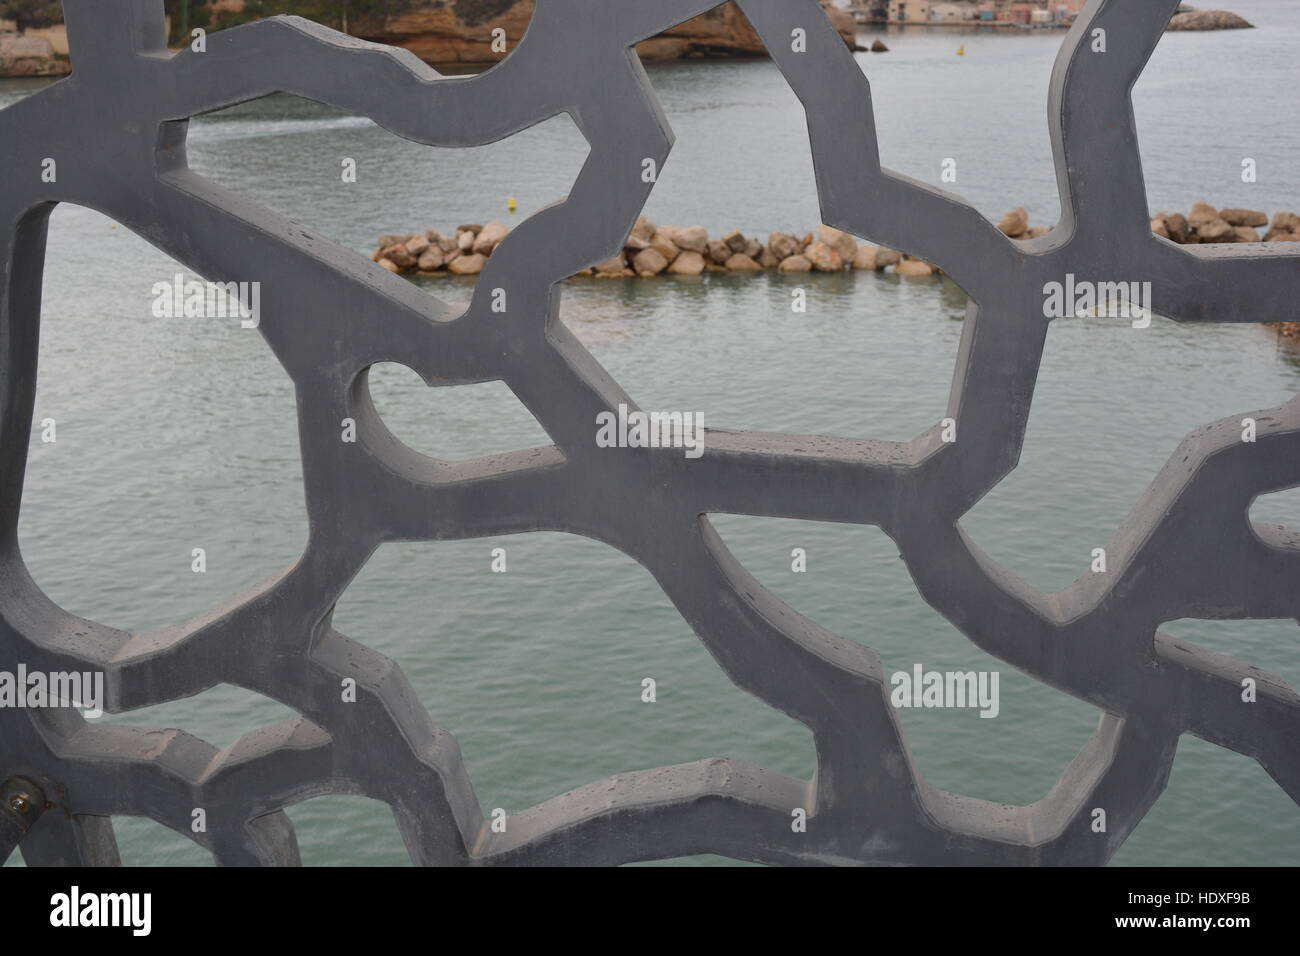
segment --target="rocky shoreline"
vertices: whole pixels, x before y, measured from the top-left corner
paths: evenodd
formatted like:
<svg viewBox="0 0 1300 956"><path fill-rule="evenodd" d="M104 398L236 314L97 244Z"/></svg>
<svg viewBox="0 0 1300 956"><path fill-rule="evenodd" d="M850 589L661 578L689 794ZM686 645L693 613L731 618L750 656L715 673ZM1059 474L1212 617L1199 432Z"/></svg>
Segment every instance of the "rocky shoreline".
<svg viewBox="0 0 1300 956"><path fill-rule="evenodd" d="M1192 10L1194 11L1178 12L1172 17L1167 29L1171 31L1199 31L1231 29L1253 28L1253 25L1240 16L1231 12L1216 10Z"/></svg>
<svg viewBox="0 0 1300 956"><path fill-rule="evenodd" d="M937 266L889 248L860 243L854 236L825 225L803 235L771 231L765 243L734 229L714 239L704 227L659 226L643 216L638 218L621 253L575 275L599 278L649 278L661 276L698 276L711 273L755 274L773 270L784 273L886 271L908 278L923 278L941 274ZM425 277L476 276L511 230L498 220L484 224L463 224L446 233L431 229L420 233L382 235L370 258L391 273ZM1198 201L1187 214L1158 212L1151 217L1151 232L1179 244L1300 242L1300 214L1279 211L1270 219L1264 211L1229 208L1219 209ZM1032 226L1022 206L1002 216L997 228L1010 239L1029 240L1049 234L1049 226ZM1271 323L1285 337L1300 340L1300 323Z"/></svg>

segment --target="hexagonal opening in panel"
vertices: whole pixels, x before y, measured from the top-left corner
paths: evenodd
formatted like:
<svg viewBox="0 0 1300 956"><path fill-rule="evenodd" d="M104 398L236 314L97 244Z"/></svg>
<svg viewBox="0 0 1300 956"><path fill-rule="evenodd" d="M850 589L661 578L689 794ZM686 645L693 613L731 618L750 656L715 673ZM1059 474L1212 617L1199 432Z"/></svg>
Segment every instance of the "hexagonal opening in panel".
<svg viewBox="0 0 1300 956"><path fill-rule="evenodd" d="M913 30L858 35L860 43L879 38L891 48L885 53L855 52L854 60L868 80L882 166L903 176L959 195L994 222L1015 206L1026 206L1034 225L1051 226L1060 214L1047 114L1048 84L1065 32L956 29ZM647 62L646 71L678 138L646 211L654 220L676 222L664 212L676 206L744 228L755 213L754 184L761 178L780 185L762 198L787 223L749 222L761 231L795 227L817 211L804 108L772 61L762 56L708 63L709 82L702 82L698 62Z"/></svg>
<svg viewBox="0 0 1300 956"><path fill-rule="evenodd" d="M1206 423L1286 403L1300 388L1300 367L1283 359L1269 330L1252 325L1182 324L1154 316L1148 329L1135 329L1126 318L1066 318L1050 324L1019 464L961 519L962 528L982 550L1014 574L1042 591L1059 590L1090 570L1093 548L1103 548L1186 436Z"/></svg>
<svg viewBox="0 0 1300 956"><path fill-rule="evenodd" d="M217 748L229 748L245 734L299 716L296 712L278 701L248 689L228 684L219 684L193 696L135 709L119 714L106 713L96 718L87 718L87 723L146 728L179 728Z"/></svg>
<svg viewBox="0 0 1300 956"><path fill-rule="evenodd" d="M61 204L51 216L43 292L39 367L19 533L23 557L33 577L52 600L76 615L134 632L177 624L223 602L293 563L300 555L308 533L298 448L298 415L292 383L256 329L242 327L240 318L162 317L154 310L162 289L198 278L124 227L89 209Z"/></svg>
<svg viewBox="0 0 1300 956"><path fill-rule="evenodd" d="M753 276L710 275L703 281L680 281L674 277L653 279L579 280L566 284L561 314L564 323L643 410L697 412L707 427L909 441L943 419L967 303L966 295L949 280L921 283L877 273L801 275L770 274ZM806 294L807 313L791 312L794 292Z"/></svg>
<svg viewBox="0 0 1300 956"><path fill-rule="evenodd" d="M550 445L550 437L504 382L496 381L450 387L431 388L409 367L395 363L382 363L369 368L368 384L372 400L386 427L399 439L417 452L444 461L459 461L511 451Z"/></svg>
<svg viewBox="0 0 1300 956"><path fill-rule="evenodd" d="M303 866L411 866L410 857L403 842L390 806L381 801L351 794L330 794L297 803L285 808L296 834L301 859Z"/></svg>
<svg viewBox="0 0 1300 956"><path fill-rule="evenodd" d="M455 542L385 545L375 554L338 603L333 623L339 631L397 661L435 723L455 735L484 814L499 808L511 814L578 787L618 773L726 756L806 780L813 773L814 746L806 728L732 685L647 571L628 557L598 542L572 535L547 532Z"/></svg>
<svg viewBox="0 0 1300 956"><path fill-rule="evenodd" d="M665 273L652 277L578 277L565 284L560 319L642 409L701 413L708 427L909 441L943 419L967 305L967 295L947 277L903 278L890 271L865 269L830 272L724 271L715 263L704 275L670 274L693 249L652 239L654 248L680 251ZM649 64L646 70L676 138L643 211L667 238L673 229L703 227L714 245L736 229L735 243L751 242L748 252L770 265L788 253L770 234L816 238L822 219L805 116L796 96L770 59L711 63L708 83L691 63ZM635 230L626 253L634 263L639 235Z"/></svg>
<svg viewBox="0 0 1300 956"><path fill-rule="evenodd" d="M800 613L833 632L868 645L880 654L890 694L910 706L896 706L898 717L915 764L929 784L950 792L1001 803L1025 805L1044 797L1097 728L1097 708L1039 682L984 652L922 600L893 541L878 528L714 513L708 517L731 552L760 583ZM925 697L933 673L943 675L944 697ZM960 683L965 702L955 693L948 697L948 674L963 675L951 682L954 692Z"/></svg>

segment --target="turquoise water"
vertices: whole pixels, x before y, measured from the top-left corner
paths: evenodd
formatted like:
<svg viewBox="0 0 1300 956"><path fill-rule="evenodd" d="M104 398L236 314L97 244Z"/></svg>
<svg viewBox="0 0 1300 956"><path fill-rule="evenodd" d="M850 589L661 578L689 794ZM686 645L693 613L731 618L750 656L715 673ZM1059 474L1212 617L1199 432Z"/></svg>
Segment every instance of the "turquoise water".
<svg viewBox="0 0 1300 956"><path fill-rule="evenodd" d="M20 538L35 579L68 610L127 630L179 623L296 560L307 538L291 384L259 337L226 322L153 319L150 286L177 270L166 256L92 211L61 206L51 221L36 418L58 421L58 442L33 441ZM643 568L607 546L566 534L382 547L341 599L337 628L399 661L436 721L458 736L482 806L514 812L588 781L622 771L725 755L806 777L814 765L810 735L799 724L731 686ZM966 299L953 284L871 275L567 282L562 319L643 408L701 410L709 426L908 440L943 416ZM1139 337L1110 322L1053 322L1020 467L963 519L963 527L987 553L1040 589L1057 589L1078 576L1188 430L1206 422L1285 401L1300 388L1300 358L1262 327L1183 327L1158 319ZM823 625L879 649L887 669L1000 670L1002 711L994 721L960 709L900 711L919 770L938 787L986 799L1023 803L1041 798L1096 727L1096 709L1042 686L981 653L920 599L892 544L878 529L721 515L714 519L728 546L775 593ZM506 217L505 197L517 197L521 216L564 196L585 154L585 142L564 118L487 148L453 151L411 146L361 119L281 96L194 121L190 157L197 170L364 254L381 233ZM1251 91L1289 89L1300 39L1300 11L1284 0L1233 3L1259 30L1166 36L1134 94L1152 208L1187 210L1193 201L1300 211L1298 108ZM1059 212L1045 122L1046 82L1060 34L954 36L951 31L894 31L889 55L859 55L872 81L884 163L935 184L943 158L958 159L958 189L990 217L1025 204L1034 223L1052 224ZM678 139L646 212L657 222L759 232L814 229L819 218L801 109L768 61L657 65L648 71ZM1115 859L1116 864L1294 864L1300 855L1300 812L1252 760L1185 737L1167 791ZM372 378L376 403L394 431L416 449L451 459L547 443L542 429L500 383L429 391L408 369L383 366ZM406 862L387 808L360 798L326 797L290 809L307 864ZM224 686L197 697L104 720L185 728L219 746L289 714L279 703ZM1279 673L1300 688L1300 638L1294 621L1174 622L1164 630ZM208 863L202 850L154 823L125 819L116 828L126 863ZM1256 520L1300 522L1300 492L1258 500ZM454 302L468 300L467 281L430 280L428 290ZM0 82L0 105L40 87L41 81ZM358 160L359 183L339 183L340 158ZM792 286L809 288L808 313L790 312ZM1259 183L1239 182L1244 156L1258 161ZM206 548L208 573L190 573L191 548ZM641 678L657 680L657 703L640 702ZM507 548L508 573L489 570L494 547ZM807 573L790 572L794 547L808 552Z"/></svg>

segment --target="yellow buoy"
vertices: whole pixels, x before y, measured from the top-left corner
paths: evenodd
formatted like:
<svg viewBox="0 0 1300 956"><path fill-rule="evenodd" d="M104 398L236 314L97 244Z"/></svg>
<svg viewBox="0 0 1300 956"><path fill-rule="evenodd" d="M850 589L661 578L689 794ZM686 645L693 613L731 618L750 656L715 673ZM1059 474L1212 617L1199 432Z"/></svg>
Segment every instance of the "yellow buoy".
<svg viewBox="0 0 1300 956"><path fill-rule="evenodd" d="M517 207L515 198L511 197L508 200L508 210L512 213L516 212Z"/></svg>
<svg viewBox="0 0 1300 956"><path fill-rule="evenodd" d="M964 50L964 45L960 45L956 53L958 55L964 55L965 51Z"/></svg>

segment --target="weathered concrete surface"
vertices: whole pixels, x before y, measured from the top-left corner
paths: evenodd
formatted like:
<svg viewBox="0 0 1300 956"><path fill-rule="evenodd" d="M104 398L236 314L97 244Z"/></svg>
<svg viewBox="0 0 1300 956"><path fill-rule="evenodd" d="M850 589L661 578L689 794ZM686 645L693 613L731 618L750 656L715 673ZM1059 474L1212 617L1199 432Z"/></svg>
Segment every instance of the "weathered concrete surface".
<svg viewBox="0 0 1300 956"><path fill-rule="evenodd" d="M956 441L941 420L910 442L710 430L698 460L670 448L600 448L594 440L596 416L635 402L558 322L561 279L620 252L650 192L643 160L662 165L674 141L631 46L711 7L713 0L573 0L540 5L526 38L502 65L468 80L445 80L411 54L353 40L301 20L282 17L210 35L206 53L164 51L162 0L66 0L75 73L0 112L0 660L39 669L103 671L111 712L132 711L230 683L276 699L300 714L219 750L181 731L87 723L72 709L0 710L0 779L31 779L55 804L20 843L28 863L115 862L110 816L144 814L207 847L220 864L294 864L299 854L285 806L329 792L365 795L389 804L413 861L423 864L604 864L711 852L768 863L1097 864L1107 861L1161 794L1184 732L1255 758L1293 799L1300 799L1300 698L1275 675L1160 634L1161 623L1184 618L1300 618L1300 531L1250 523L1254 497L1300 484L1300 397L1273 409L1237 410L1190 433L1108 542L1109 566L1054 594L1038 593L997 565L958 526L959 519L1018 463L1047 334L1044 286L1068 275L1152 282L1154 312L1180 322L1263 322L1286 315L1300 297L1300 260L1287 243L1178 246L1151 233L1129 93L1178 0L1092 0L1066 39L1050 84L1049 119L1064 216L1046 237L1014 241L962 200L881 168L867 79L814 0L740 0L806 110L824 223L938 266L971 297L948 408ZM44 596L25 569L16 536L32 422L46 220L59 201L97 208L209 280L262 282L262 335L295 384L311 544L294 566L199 619L162 631L130 635L71 615ZM816 775L804 781L724 758L616 775L510 816L504 833L489 826L451 734L433 723L395 663L334 630L332 608L377 547L391 541L460 539L541 530L582 533L631 555L646 567L734 684L807 726L815 741ZM204 179L186 166L184 118L281 90L370 117L395 134L426 145L467 146L495 141L566 111L582 126L592 150L566 200L523 221L490 257L461 315L375 264ZM805 618L763 587L728 551L706 517L714 511L876 525L894 540L923 598L990 655L1099 709L1098 729L1042 800L1018 808L947 793L927 784L910 758L878 654ZM543 424L554 445L458 463L419 456L389 433L369 399L368 368L399 361L439 388L501 379ZM1095 28L1111 38L1104 58L1088 49ZM1258 441L1241 441L1242 416L1258 421ZM342 419L356 420L358 442L340 441ZM193 808L206 809L207 832L190 831ZM57 182L40 178L45 157L58 158ZM793 31L807 30L808 53L792 51Z"/></svg>

